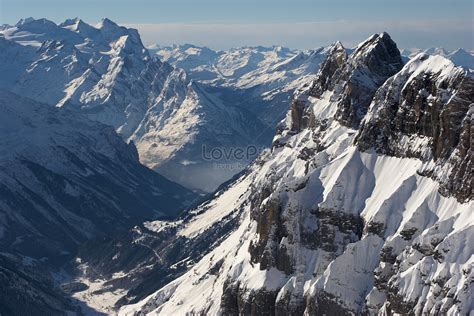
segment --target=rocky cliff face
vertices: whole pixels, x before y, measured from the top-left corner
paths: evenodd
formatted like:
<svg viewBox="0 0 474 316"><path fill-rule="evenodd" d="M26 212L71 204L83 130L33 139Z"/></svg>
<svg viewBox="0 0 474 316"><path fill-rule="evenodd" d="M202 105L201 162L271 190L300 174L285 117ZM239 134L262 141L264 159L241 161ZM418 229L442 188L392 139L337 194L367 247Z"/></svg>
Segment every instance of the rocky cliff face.
<svg viewBox="0 0 474 316"><path fill-rule="evenodd" d="M359 45L352 54L348 57L340 42L333 45L332 50L328 55L330 56L321 67L321 73L314 82L309 95L316 97L320 97L323 92L336 90L336 97L340 98L337 111L335 115L336 119L342 124L349 127L357 128L361 120L364 116L375 92L386 79L396 73L402 68L403 64L400 54L396 45L386 33L382 33L380 36L375 35Z"/></svg>
<svg viewBox="0 0 474 316"><path fill-rule="evenodd" d="M421 172L440 182L443 194L456 196L459 201L467 201L472 198L473 183L471 146L472 138L470 130L474 96L474 77L462 69L457 67L444 57L419 54L410 61L403 70L389 80L377 91L368 114L361 128L357 141L358 147L364 151L374 147L377 152L393 156L418 158L424 161L432 161L431 165Z"/></svg>
<svg viewBox="0 0 474 316"><path fill-rule="evenodd" d="M472 310L472 255L474 251L472 210L474 196L465 189L470 187L470 177L457 178L455 186L463 190L453 190L444 181L443 175L455 174L470 163L467 140L470 127L472 91L468 74L443 59L438 71L424 57L403 66L396 45L386 33L369 38L348 55L339 42L332 47L313 84L298 91L286 119L278 128L271 152L264 153L239 183L249 182L248 189L230 185L229 191L236 190L238 198L227 197L227 201L221 201L224 213L234 212L236 205L243 205L239 226L183 275L140 302L121 309L120 314L161 313L200 313L234 315L371 314L465 314ZM201 218L195 218L192 227L199 227L206 216L204 211Z"/></svg>

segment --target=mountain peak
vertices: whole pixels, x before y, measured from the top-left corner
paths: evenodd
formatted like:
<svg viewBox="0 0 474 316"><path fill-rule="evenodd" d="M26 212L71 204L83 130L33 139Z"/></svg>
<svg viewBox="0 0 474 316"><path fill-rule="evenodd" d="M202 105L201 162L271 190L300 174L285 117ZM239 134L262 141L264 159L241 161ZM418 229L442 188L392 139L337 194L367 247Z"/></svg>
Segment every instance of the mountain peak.
<svg viewBox="0 0 474 316"><path fill-rule="evenodd" d="M28 18L22 18L14 25L18 27L19 26L30 23L31 22L35 21L35 19L31 17L26 17Z"/></svg>
<svg viewBox="0 0 474 316"><path fill-rule="evenodd" d="M380 33L382 34L374 34L358 45L354 51L352 56L364 55L368 54L379 47L383 46L391 48L394 46L396 47L396 43L392 40L389 34L385 32ZM390 50L389 52L396 55L397 52ZM399 55L398 48L397 50Z"/></svg>
<svg viewBox="0 0 474 316"><path fill-rule="evenodd" d="M335 82L333 79L333 77L336 72L346 61L348 56L346 50L341 42L337 41L328 48L326 60L321 64L317 79L314 81L312 89L311 87L310 95L320 97L325 90L331 90L334 86Z"/></svg>
<svg viewBox="0 0 474 316"><path fill-rule="evenodd" d="M114 28L112 29L119 28L121 27L114 22L107 18L103 18L100 23L99 23L97 27L102 30L105 29Z"/></svg>
<svg viewBox="0 0 474 316"><path fill-rule="evenodd" d="M336 41L328 47L328 54L331 54L332 52L341 51L345 51L345 48L341 41Z"/></svg>
<svg viewBox="0 0 474 316"><path fill-rule="evenodd" d="M49 20L44 18L36 19L35 19L31 17L27 17L29 18L21 19L17 22L15 26L19 28L23 27L27 27L28 29L39 28L49 28L53 29L57 27L57 24L52 21Z"/></svg>
<svg viewBox="0 0 474 316"><path fill-rule="evenodd" d="M67 19L62 23L59 25L62 27L71 27L74 29L78 29L83 26L85 25L90 26L82 20L80 18L76 17L76 18Z"/></svg>
<svg viewBox="0 0 474 316"><path fill-rule="evenodd" d="M380 38L382 39L387 38L391 40L390 35L386 32L385 31L383 32L379 35L379 39Z"/></svg>
<svg viewBox="0 0 474 316"><path fill-rule="evenodd" d="M444 56L448 55L448 51L445 48L441 47L433 47L425 50L424 52L430 55L439 55Z"/></svg>
<svg viewBox="0 0 474 316"><path fill-rule="evenodd" d="M92 36L98 32L98 30L94 27L80 19L80 18L75 17L77 18L68 19L59 25L61 27L82 35L86 37L88 37Z"/></svg>
<svg viewBox="0 0 474 316"><path fill-rule="evenodd" d="M340 99L336 116L339 122L344 125L356 128L360 122L368 107L373 95L378 87L388 78L400 70L403 66L403 62L399 51L396 45L386 32L379 34L374 34L357 46L353 53L348 56L344 46L339 42L334 43L329 50L325 62L321 65L319 73L310 91L310 95L319 98L325 91L334 90L337 84L342 83L344 88L338 91Z"/></svg>
<svg viewBox="0 0 474 316"><path fill-rule="evenodd" d="M461 48L459 48L457 49L450 54L451 56L454 55L458 55L456 54L463 55L472 55L465 50Z"/></svg>
<svg viewBox="0 0 474 316"><path fill-rule="evenodd" d="M373 35L356 47L355 51L350 56L354 63L366 66L369 71L380 77L384 80L403 67L403 63L400 52L395 42L393 41L388 33L385 32Z"/></svg>
<svg viewBox="0 0 474 316"><path fill-rule="evenodd" d="M74 18L67 19L62 23L60 24L63 25L72 25L77 24L83 21L80 18L76 17Z"/></svg>
<svg viewBox="0 0 474 316"><path fill-rule="evenodd" d="M103 18L101 22L96 26L99 30L105 40L109 41L114 41L122 36L127 35L134 39L132 40L141 46L144 44L141 41L140 36L137 30L132 28L127 28L119 25L107 18Z"/></svg>

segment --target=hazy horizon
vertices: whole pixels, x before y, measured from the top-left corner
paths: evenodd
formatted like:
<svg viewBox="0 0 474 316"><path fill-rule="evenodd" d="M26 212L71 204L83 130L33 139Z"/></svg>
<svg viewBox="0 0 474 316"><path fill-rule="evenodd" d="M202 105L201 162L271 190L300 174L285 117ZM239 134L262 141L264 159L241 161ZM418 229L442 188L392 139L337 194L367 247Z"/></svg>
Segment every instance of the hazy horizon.
<svg viewBox="0 0 474 316"><path fill-rule="evenodd" d="M385 31L389 33L401 49L441 47L451 50L458 48L474 50L474 10L472 1L461 0L449 1L434 1L422 0L415 3L405 0L394 3L383 3L373 0L364 0L356 3L340 1L280 0L241 1L237 3L222 3L216 0L203 0L197 5L192 0L161 0L157 1L145 0L138 0L133 3L122 0L80 1L62 0L46 0L39 3L32 0L0 0L0 23L14 24L21 18L32 16L36 18L46 18L57 23L76 16L91 24L96 24L103 17L109 18L119 24L139 29L145 45L157 44L165 46L189 43L214 49L227 49L233 47L262 45L267 46L279 45L296 49L305 49L328 45L338 39L350 48L372 34Z"/></svg>

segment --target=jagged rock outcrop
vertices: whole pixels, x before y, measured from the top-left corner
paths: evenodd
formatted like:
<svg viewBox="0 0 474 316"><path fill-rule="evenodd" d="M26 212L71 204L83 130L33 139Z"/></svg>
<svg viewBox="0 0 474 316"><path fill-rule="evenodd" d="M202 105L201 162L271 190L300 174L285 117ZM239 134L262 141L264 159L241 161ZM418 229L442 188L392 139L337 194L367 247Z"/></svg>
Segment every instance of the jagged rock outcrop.
<svg viewBox="0 0 474 316"><path fill-rule="evenodd" d="M474 77L465 70L457 67L450 61L440 56L431 56L420 54L412 59L399 73L391 78L377 91L368 114L363 123L356 141L359 149L366 150L373 148L378 152L392 156L417 158L427 162L432 161L431 165L422 170L422 173L434 178L441 183L441 191L446 195L455 195L459 201L468 201L473 199L474 181L471 146L472 142L471 127L472 114L474 110Z"/></svg>
<svg viewBox="0 0 474 316"><path fill-rule="evenodd" d="M472 103L469 84L463 86L463 74L442 60L441 73L457 79L452 81L439 80L439 75L429 76L422 59L403 66L396 46L387 34L371 36L348 56L339 43L335 44L313 85L304 87L296 93L294 103L274 138L271 152L266 152L238 182L251 182L249 190L231 186L239 198L225 201L226 209L231 210L242 197L248 201L243 211L239 227L183 275L139 303L121 308L120 313L126 315L145 313L173 314L177 313L294 315L336 314L345 315L439 314L462 315L472 311L472 256L474 252L472 206L472 195L463 200L440 192L438 166L449 173L455 170L449 161L459 145L465 141L466 122L467 105ZM435 135L438 123L446 141L434 143L424 142L425 134ZM445 117L436 109L449 109L451 103L454 115L447 111ZM219 273L210 275L209 270L218 263ZM441 122L433 123L431 116L441 115ZM413 142L403 135L415 135ZM423 171L435 169L433 176ZM197 293L192 298L186 295L190 292ZM438 92L447 98L437 98Z"/></svg>
<svg viewBox="0 0 474 316"><path fill-rule="evenodd" d="M309 95L320 98L323 92L337 90L336 96L339 100L338 108L335 114L336 119L342 124L349 127L357 128L361 120L364 116L375 92L380 85L388 78L398 72L403 66L403 62L399 51L396 45L387 33L383 33L380 35L376 34L361 44L348 57L340 41L333 45L328 55L329 56L321 67L321 71L314 83Z"/></svg>

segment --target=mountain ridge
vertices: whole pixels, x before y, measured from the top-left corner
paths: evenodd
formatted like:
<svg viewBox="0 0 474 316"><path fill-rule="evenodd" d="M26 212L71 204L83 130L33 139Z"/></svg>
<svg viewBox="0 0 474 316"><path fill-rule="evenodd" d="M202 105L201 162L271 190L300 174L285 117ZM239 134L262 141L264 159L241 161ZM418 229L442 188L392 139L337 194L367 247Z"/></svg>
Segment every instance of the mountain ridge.
<svg viewBox="0 0 474 316"><path fill-rule="evenodd" d="M126 142L133 141L137 146L142 162L173 180L193 189L211 192L220 184L239 172L242 168L216 170L215 166L202 158L202 140L208 141L208 147L253 146L260 147L270 142L270 136L262 132L267 126L259 119L248 115L249 110L241 105L232 91L225 96L229 101L221 100L221 93L191 80L186 73L152 57L142 43L138 31L120 26L105 18L96 28L76 19L68 20L58 25L45 19L27 19L16 26L2 30L1 44L8 48L4 51L0 69L9 71L9 76L0 81L1 87L53 106L68 108L85 113L92 119L113 126ZM189 159L192 152L196 163L186 165L181 162ZM208 135L211 129L214 133L215 138ZM207 180L198 182L197 176ZM228 165L239 161L228 161ZM18 51L23 51L17 59ZM182 177L186 173L193 176Z"/></svg>
<svg viewBox="0 0 474 316"><path fill-rule="evenodd" d="M8 75L0 78L0 161L0 280L9 295L0 297L0 312L24 314L36 310L49 314L92 312L126 315L163 314L287 315L320 314L354 315L432 314L463 315L473 311L474 248L472 138L474 80L467 52L433 49L404 58L388 33L374 34L351 50L339 42L315 50L299 51L278 47L247 47L217 52L190 44L147 51L137 32L105 19L96 27L74 18L59 24L43 19L23 19L14 26L0 26L0 72ZM242 150L267 145L254 159L205 159L205 149ZM234 177L192 208L180 213L197 194L145 168L140 162L196 190L211 191L226 179ZM171 64L157 59L155 53L166 57ZM66 271L57 269L73 258Z"/></svg>
<svg viewBox="0 0 474 316"><path fill-rule="evenodd" d="M237 191L221 205L228 205L220 213L238 217L240 222L228 236L183 274L140 302L120 308L119 315L188 313L277 315L282 314L354 314L431 313L464 314L472 310L472 284L469 279L473 248L472 237L472 192L466 199L457 199L452 192L447 196L441 187L442 181L421 171L433 164L431 159L404 153L379 152L386 146L383 134L414 135L423 140L424 134L418 128L398 131L383 124L397 124L395 104L410 109L419 107L420 103L411 97L412 85L417 82L416 91L430 91L421 99L438 105L431 110L437 113L458 107L464 131L469 131L470 106L460 100L469 86L459 86L459 79L448 80L429 63L452 65L451 70L443 68L450 78L461 78L471 83L472 78L467 72L441 57L429 57L403 65L398 50L391 50L394 55L378 58L369 86L370 98L359 100L343 78L354 84L366 83L366 76L360 76L359 66L363 68L365 75L372 76L364 64L355 66L351 63L362 53L376 58L378 49L371 50L372 36L361 51L355 51L348 56L336 47L322 65L314 84L298 90L285 120L278 128L271 151L264 153L235 184L221 196ZM206 231L202 225L220 221L212 207L191 218L178 234L197 237ZM342 123L336 114L339 109L347 109L350 114L360 109L362 113L360 130L356 116L343 117ZM456 130L457 119L446 121L453 139L465 139ZM461 98L453 104L444 95L445 91ZM461 182L473 191L471 178L461 178ZM439 160L444 169L455 170L450 164ZM389 45L395 45L388 35L382 35ZM367 136L380 134L381 142ZM379 125L376 112L385 123ZM239 187L241 182L250 182L248 186ZM428 76L432 81L417 80ZM420 148L432 149L430 143ZM429 120L436 121L438 116L430 116ZM365 134L374 126L373 134ZM468 92L467 101L473 99ZM394 69L391 60L397 61ZM459 144L470 145L463 140Z"/></svg>
<svg viewBox="0 0 474 316"><path fill-rule="evenodd" d="M133 143L126 144L111 127L91 120L82 115L52 107L0 89L0 132L2 136L0 143L0 276L5 294L0 297L0 312L10 314L38 313L60 314L77 309L60 288L52 276L60 274L66 263L73 259L81 244L88 240L125 231L131 226L148 219L177 217L184 208L192 203L196 197L194 193L152 171L139 163L138 153Z"/></svg>

